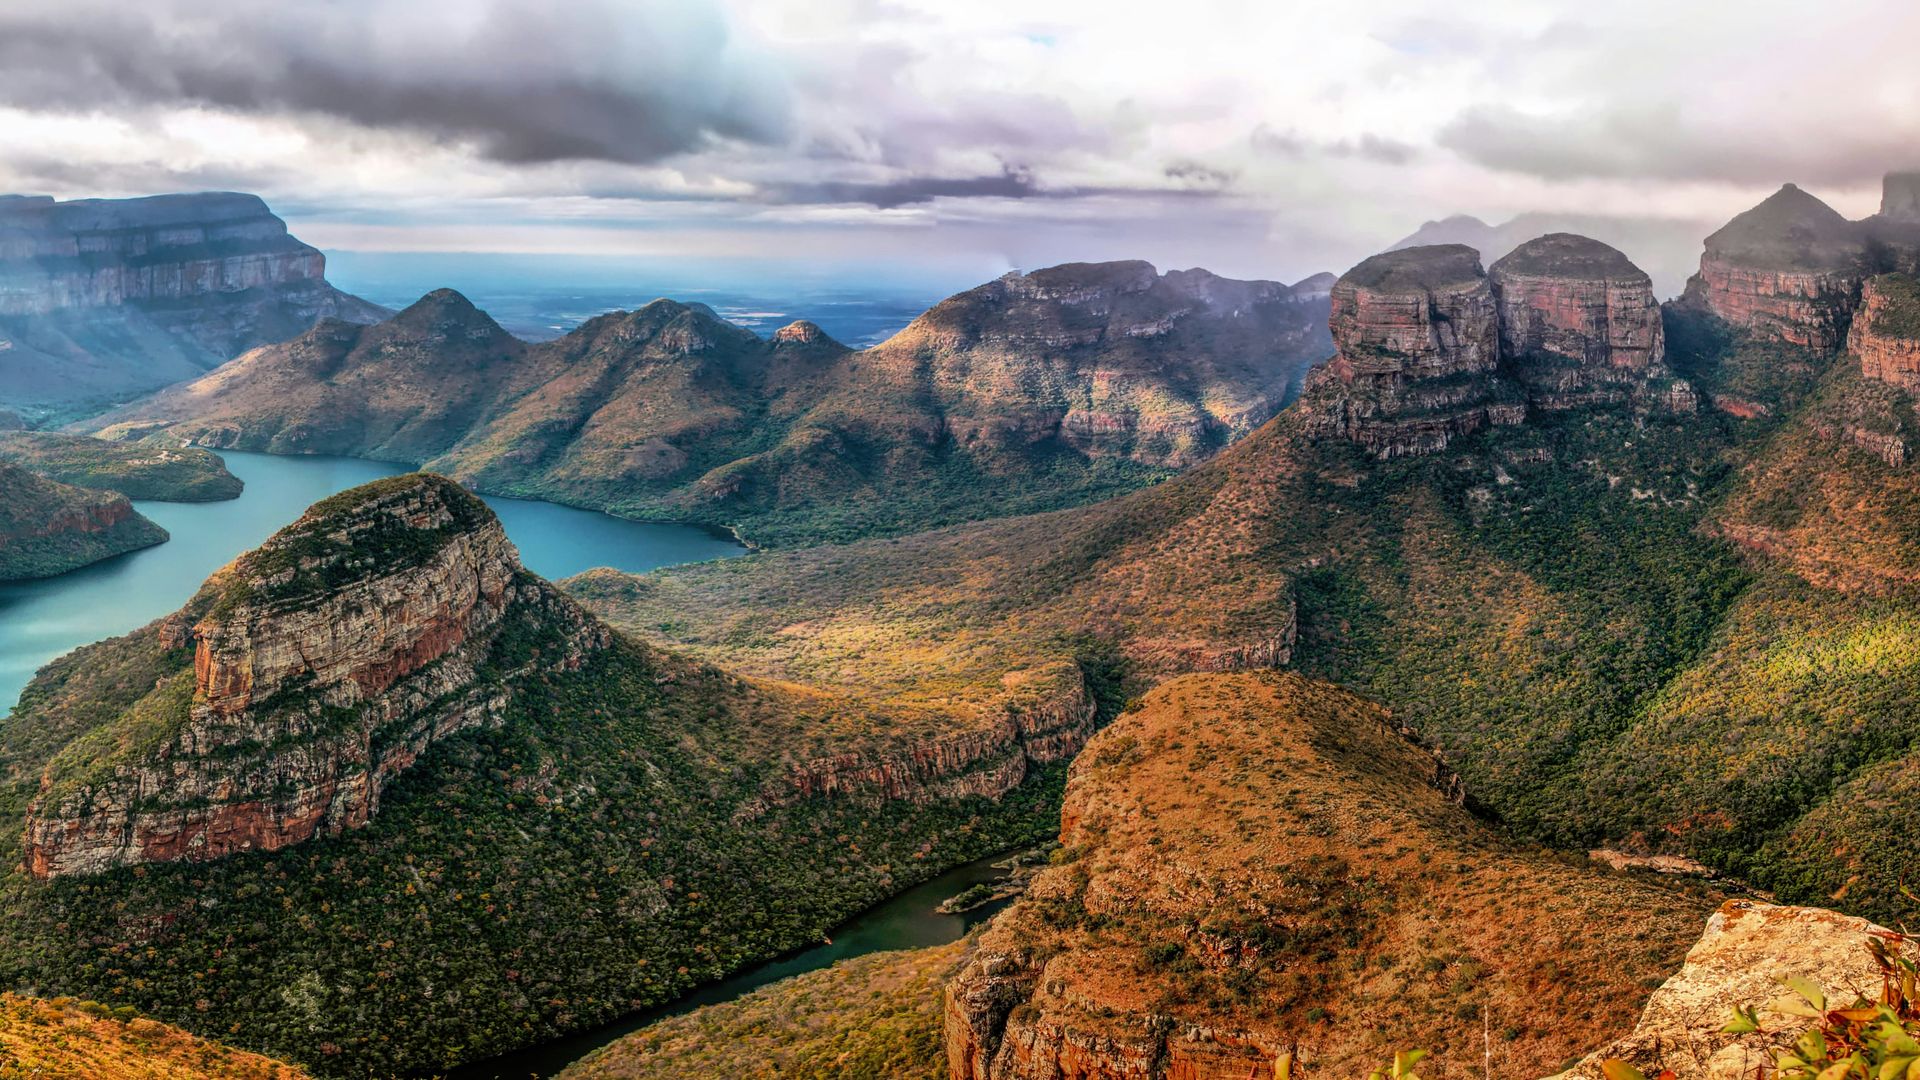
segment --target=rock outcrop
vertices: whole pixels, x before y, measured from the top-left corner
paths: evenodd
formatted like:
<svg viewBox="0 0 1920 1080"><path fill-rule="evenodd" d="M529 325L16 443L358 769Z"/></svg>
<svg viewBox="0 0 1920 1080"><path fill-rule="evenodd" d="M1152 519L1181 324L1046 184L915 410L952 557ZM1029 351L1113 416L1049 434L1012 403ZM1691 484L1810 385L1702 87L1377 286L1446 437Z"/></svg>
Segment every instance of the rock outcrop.
<svg viewBox="0 0 1920 1080"><path fill-rule="evenodd" d="M54 201L50 198L12 197L0 201L0 400L42 410L85 401L89 395L125 398L198 373L255 346L290 337L326 316L370 323L388 312L335 289L326 280L324 255L296 239L257 196L231 193L208 193L125 200Z"/></svg>
<svg viewBox="0 0 1920 1080"><path fill-rule="evenodd" d="M1817 349L1835 349L1845 342L1851 313L1857 304L1867 258L1866 232L1812 195L1790 183L1707 238L1698 273L1688 282L1685 301L1759 337Z"/></svg>
<svg viewBox="0 0 1920 1080"><path fill-rule="evenodd" d="M1623 1058L1651 1076L1666 1068L1689 1080L1740 1080L1770 1062L1769 1050L1789 1042L1809 1021L1764 1007L1782 995L1781 980L1790 977L1806 978L1836 1002L1849 1005L1856 997L1878 1000L1882 975L1867 946L1871 939L1893 940L1891 932L1868 921L1817 908L1776 906L1751 900L1731 900L1714 914L1680 970L1653 992L1633 1032L1586 1057L1567 1074L1574 1080L1602 1080L1601 1060ZM1734 1007L1754 1009L1761 1029L1742 1036L1722 1031Z"/></svg>
<svg viewBox="0 0 1920 1080"><path fill-rule="evenodd" d="M1920 391L1920 280L1905 274L1887 274L1870 279L1863 288L1860 310L1853 320L1848 343L1849 350L1859 359L1863 375L1913 391Z"/></svg>
<svg viewBox="0 0 1920 1080"><path fill-rule="evenodd" d="M1286 673L1187 676L1162 684L1093 740L1074 762L1062 815L1062 855L978 939L973 955L947 986L944 1033L951 1080L1133 1080L1145 1077L1245 1080L1290 1050L1305 1064L1380 1059L1411 1029L1431 1049L1481 1047L1482 1021L1454 995L1469 986L1475 1005L1516 1025L1502 1052L1513 1075L1539 1074L1632 1020L1646 976L1669 973L1696 932L1705 907L1645 882L1584 871L1504 843L1460 807L1458 781L1437 757L1400 735L1382 710L1334 687ZM1545 979L1566 1004L1552 1024L1528 1023Z"/></svg>
<svg viewBox="0 0 1920 1080"><path fill-rule="evenodd" d="M1439 452L1456 439L1490 426L1520 423L1526 408L1515 387L1499 377L1500 341L1498 310L1490 284L1474 250L1459 244L1404 249L1370 257L1341 278L1332 291L1330 326L1337 354L1312 377L1313 407L1320 431L1350 439L1380 458Z"/></svg>
<svg viewBox="0 0 1920 1080"><path fill-rule="evenodd" d="M118 554L166 541L168 533L137 512L125 496L61 483L0 460L0 581L53 576Z"/></svg>
<svg viewBox="0 0 1920 1080"><path fill-rule="evenodd" d="M131 712L140 737L63 754L49 766L26 825L25 863L35 877L94 872L128 864L213 859L248 849L270 850L362 825L378 811L381 791L435 742L465 729L498 721L507 691L500 675L478 675L511 609L536 604L547 623L568 626L564 648L536 662L543 669L567 668L607 642L604 630L523 574L510 541L478 500L444 479L418 474L367 486L323 504L215 577L181 619L162 625L174 644L193 649L192 667L166 679Z"/></svg>
<svg viewBox="0 0 1920 1080"><path fill-rule="evenodd" d="M1650 279L1619 251L1595 240L1558 232L1526 242L1492 265L1488 274L1498 306L1501 348L1505 368L1525 387L1531 404L1544 409L1560 409L1597 404L1618 405L1645 392L1648 380L1666 375L1663 322Z"/></svg>
<svg viewBox="0 0 1920 1080"><path fill-rule="evenodd" d="M1080 750L1093 732L1097 709L1079 665L1066 661L1037 670L1011 673L1002 682L1007 688L996 719L966 732L933 738L896 752L853 752L793 763L742 810L745 817L759 816L769 808L813 798L848 798L874 805L892 801L926 802L974 796L997 800L1025 780L1032 766L1067 760Z"/></svg>

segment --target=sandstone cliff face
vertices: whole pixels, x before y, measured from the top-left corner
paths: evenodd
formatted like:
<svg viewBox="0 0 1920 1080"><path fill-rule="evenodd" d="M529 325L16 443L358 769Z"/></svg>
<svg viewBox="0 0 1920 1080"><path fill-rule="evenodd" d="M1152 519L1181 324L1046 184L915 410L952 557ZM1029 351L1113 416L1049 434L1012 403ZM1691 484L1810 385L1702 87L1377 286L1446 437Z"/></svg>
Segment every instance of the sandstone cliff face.
<svg viewBox="0 0 1920 1080"><path fill-rule="evenodd" d="M1739 328L1765 338L1817 349L1835 349L1845 341L1849 320L1858 299L1866 257L1865 232L1813 196L1790 184L1754 208L1735 217L1728 225L1707 238L1699 273L1687 284L1686 301Z"/></svg>
<svg viewBox="0 0 1920 1080"><path fill-rule="evenodd" d="M1459 244L1405 249L1374 256L1353 269L1333 287L1330 326L1337 353L1309 379L1310 403L1319 433L1349 438L1380 458L1437 452L1458 438L1489 426L1520 423L1526 408L1515 389L1495 373L1500 359L1499 316L1494 294L1475 251Z"/></svg>
<svg viewBox="0 0 1920 1080"><path fill-rule="evenodd" d="M1892 939L1891 932L1865 920L1818 908L1782 907L1750 900L1732 900L1714 914L1680 970L1654 992L1633 1032L1584 1058L1568 1075L1576 1080L1602 1080L1601 1060L1622 1058L1650 1075L1667 1068L1690 1080L1735 1080L1751 1076L1770 1061L1769 1050L1786 1044L1808 1021L1763 1007L1781 995L1781 979L1804 976L1838 1002L1849 1002L1857 995L1877 1000L1882 977L1866 946L1871 938ZM1744 1036L1728 1035L1721 1030L1735 1006L1755 1009L1761 1030Z"/></svg>
<svg viewBox="0 0 1920 1080"><path fill-rule="evenodd" d="M1849 350L1858 357L1863 375L1913 391L1920 390L1920 281L1908 275L1890 274L1870 279L1864 287L1860 309L1853 321L1848 343Z"/></svg>
<svg viewBox="0 0 1920 1080"><path fill-rule="evenodd" d="M0 397L35 407L93 392L126 396L219 364L249 348L291 336L325 316L370 323L388 313L327 284L324 254L290 236L285 225L256 197L226 192L131 199L58 202L46 197L0 199L0 343L11 356L0 376Z"/></svg>
<svg viewBox="0 0 1920 1080"><path fill-rule="evenodd" d="M511 542L472 497L445 480L417 475L363 488L350 505L321 504L296 524L218 575L195 603L203 609L187 634L180 619L162 625L171 645L193 647L193 662L133 708L132 724L143 733L113 750L94 746L52 762L26 824L25 861L37 877L93 872L134 863L213 859L248 849L271 850L363 824L378 811L381 790L434 742L470 727L497 721L509 689L499 678L480 678L490 639L516 606L539 605L545 617L570 627L565 650L538 662L546 668L573 666L586 652L606 645L605 632L522 575Z"/></svg>
<svg viewBox="0 0 1920 1080"><path fill-rule="evenodd" d="M933 738L892 753L848 753L793 763L741 811L744 817L758 816L770 808L813 798L845 798L873 804L903 800L921 803L972 796L999 799L1026 779L1030 767L1066 760L1079 751L1093 732L1097 709L1078 664L1065 662L1034 670L1009 674L997 717L969 731Z"/></svg>
<svg viewBox="0 0 1920 1080"><path fill-rule="evenodd" d="M1561 233L1532 239L1495 263L1488 272L1498 305L1502 356L1512 373L1526 386L1530 402L1540 408L1558 409L1597 404L1622 404L1638 393L1647 379L1666 373L1663 323L1650 279L1617 250L1585 237Z"/></svg>

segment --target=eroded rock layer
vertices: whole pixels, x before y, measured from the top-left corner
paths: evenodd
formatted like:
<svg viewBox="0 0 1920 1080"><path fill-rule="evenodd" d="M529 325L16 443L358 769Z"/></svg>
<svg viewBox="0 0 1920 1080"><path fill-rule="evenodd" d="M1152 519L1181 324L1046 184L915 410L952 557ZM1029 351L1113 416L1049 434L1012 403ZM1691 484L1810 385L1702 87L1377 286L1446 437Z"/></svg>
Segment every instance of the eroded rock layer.
<svg viewBox="0 0 1920 1080"><path fill-rule="evenodd" d="M1498 306L1502 355L1513 375L1526 387L1529 399L1537 407L1557 409L1593 404L1621 404L1637 394L1647 379L1665 374L1664 332L1658 303L1649 277L1618 251L1597 241L1564 232L1532 239L1495 263L1488 272Z"/></svg>
<svg viewBox="0 0 1920 1080"><path fill-rule="evenodd" d="M1382 458L1437 452L1460 437L1489 426L1522 422L1526 407L1514 388L1495 373L1500 357L1499 309L1476 252L1460 244L1405 249L1369 257L1333 286L1330 326L1337 354L1310 378L1311 404L1323 433L1346 437Z"/></svg>
<svg viewBox="0 0 1920 1080"><path fill-rule="evenodd" d="M1686 300L1732 325L1765 338L1818 349L1835 349L1845 341L1850 317L1858 299L1867 253L1863 230L1812 195L1789 183L1756 207L1735 217L1729 224L1707 238L1699 272L1687 283Z"/></svg>
<svg viewBox="0 0 1920 1080"><path fill-rule="evenodd" d="M1853 321L1848 343L1850 351L1858 357L1863 375L1913 391L1920 390L1920 281L1909 275L1890 274L1872 278L1864 285L1860 310Z"/></svg>
<svg viewBox="0 0 1920 1080"><path fill-rule="evenodd" d="M182 616L161 625L169 647L193 650L193 666L167 679L135 708L136 718L111 746L76 746L52 762L28 818L24 860L35 877L94 872L123 864L216 858L247 849L271 850L364 824L377 812L382 789L433 743L465 728L494 722L505 705L506 684L477 673L514 605L538 604L574 628L564 651L538 660L540 669L566 668L605 643L605 632L525 576L499 523L472 497L444 479L417 475L369 486L325 503L217 576Z"/></svg>

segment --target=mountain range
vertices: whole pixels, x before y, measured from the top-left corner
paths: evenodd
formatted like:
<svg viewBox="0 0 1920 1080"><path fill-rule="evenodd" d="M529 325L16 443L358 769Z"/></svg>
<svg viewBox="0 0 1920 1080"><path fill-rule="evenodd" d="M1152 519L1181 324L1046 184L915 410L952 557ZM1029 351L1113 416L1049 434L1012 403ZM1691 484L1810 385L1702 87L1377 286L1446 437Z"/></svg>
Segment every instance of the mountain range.
<svg viewBox="0 0 1920 1080"><path fill-rule="evenodd" d="M532 346L515 339L456 292L434 292L391 319L368 328L327 320L288 342L255 350L205 376L76 426L112 438L275 452L361 456L427 467L491 493L547 499L635 517L731 525L756 544L777 545L903 533L960 521L1084 502L1160 480L1222 448L1274 415L1326 348L1326 280L1289 285L1228 280L1197 269L1160 274L1145 263L1074 264L1005 277L942 302L876 348L851 351L808 322L795 322L763 340L699 305L659 300L637 311L603 314L557 340Z"/></svg>
<svg viewBox="0 0 1920 1080"><path fill-rule="evenodd" d="M1336 1073L1418 1043L1439 1054L1428 1074L1599 1072L1595 1050L1726 1077L1790 1027L1724 1032L1727 1010L1777 974L1859 980L1873 919L1898 919L1920 843L1914 584L1920 577L1920 414L1920 180L1890 177L1881 215L1851 223L1792 185L1710 237L1684 297L1661 305L1648 275L1608 244L1564 232L1532 238L1488 265L1467 245L1419 245L1369 258L1331 284L1243 284L1119 263L1036 272L948 300L889 343L856 354L799 325L764 341L684 304L608 316L549 346L523 346L450 293L365 329L331 321L182 388L111 419L126 436L428 459L466 478L582 485L640 431L686 458L673 499L716 474L834 476L831 493L944 485L930 444L1011 477L1053 452L1168 471L1131 494L903 535L940 514L845 518L873 536L637 575L600 569L554 585L525 572L491 512L455 481L414 473L340 494L215 575L176 616L49 664L0 728L0 984L116 1002L334 1077L431 1071L595 1024L813 939L848 913L948 865L1052 833L1061 845L1025 894L960 950L869 960L707 1014L716 1028L751 1035L756 1018L803 1010L779 1061L978 1080ZM1313 300L1333 354L1278 415L1285 364L1257 365L1281 389L1249 390L1247 352L1202 343L1274 339ZM580 1065L686 1075L717 1060L697 1018L623 1042ZM824 438L873 433L900 477L882 481ZM832 518L792 516L781 539L833 539ZM1036 371L1114 403L1075 411ZM770 429L758 457L736 453L741 426Z"/></svg>

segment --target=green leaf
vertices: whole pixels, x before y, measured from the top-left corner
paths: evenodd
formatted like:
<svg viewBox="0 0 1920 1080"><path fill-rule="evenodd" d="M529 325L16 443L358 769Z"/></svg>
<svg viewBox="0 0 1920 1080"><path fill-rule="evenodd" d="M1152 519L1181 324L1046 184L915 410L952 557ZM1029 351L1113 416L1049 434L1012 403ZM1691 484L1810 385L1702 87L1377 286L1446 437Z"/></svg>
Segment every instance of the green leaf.
<svg viewBox="0 0 1920 1080"><path fill-rule="evenodd" d="M1826 996L1820 988L1809 980L1800 976L1786 976L1780 982L1802 998L1816 1010L1816 1014L1826 1010Z"/></svg>
<svg viewBox="0 0 1920 1080"><path fill-rule="evenodd" d="M1606 1080L1647 1080L1641 1071L1624 1060L1618 1059L1604 1059L1600 1064Z"/></svg>
<svg viewBox="0 0 1920 1080"><path fill-rule="evenodd" d="M1753 1009L1733 1006L1731 1010L1731 1018L1722 1030L1724 1034L1745 1034L1754 1032L1759 1030L1758 1020Z"/></svg>

